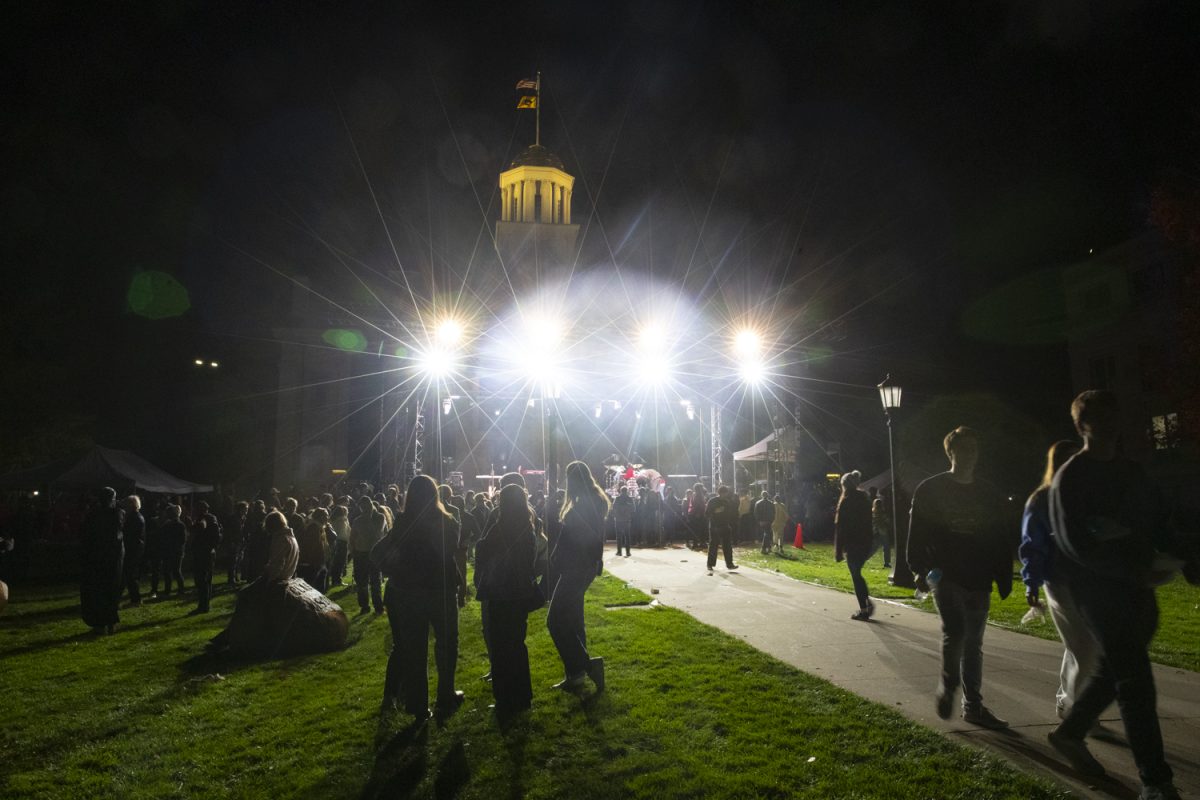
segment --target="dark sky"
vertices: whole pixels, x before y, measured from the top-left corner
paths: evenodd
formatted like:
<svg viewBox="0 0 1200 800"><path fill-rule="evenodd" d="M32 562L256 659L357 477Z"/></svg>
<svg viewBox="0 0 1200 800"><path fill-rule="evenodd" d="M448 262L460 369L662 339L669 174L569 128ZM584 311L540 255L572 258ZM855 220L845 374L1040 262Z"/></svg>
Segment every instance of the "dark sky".
<svg viewBox="0 0 1200 800"><path fill-rule="evenodd" d="M574 217L585 226L581 266L647 271L664 283L688 279L703 302L744 309L788 287L809 332L834 333L823 377L868 386L889 370L906 376L915 393L1027 386L1036 375L1044 384L1034 403L1069 392L1062 343L1014 347L1004 331L968 332L963 319L972 303L1023 274L1076 260L1143 227L1149 191L1175 165L1195 117L1197 28L1188 3L1026 1L903 5L843 2L448 4L382 3L32 3L9 7L3 27L4 167L0 187L7 286L3 329L5 370L23 379L5 392L7 425L26 432L67 417L102 440L134 440L171 430L167 421L199 389L188 370L195 355L222 359L240 384L257 385L263 364L240 362L243 337L267 337L291 290L285 275L307 274L352 298L359 279L377 287L398 264L419 284L453 285L473 261L480 225L496 217L492 194L498 173L532 137L532 114L515 111L513 84L540 68L545 76L544 140L577 176ZM192 306L181 317L150 321L128 311L126 290L141 269L168 272L187 289ZM331 258L330 246L357 260L356 276Z"/></svg>

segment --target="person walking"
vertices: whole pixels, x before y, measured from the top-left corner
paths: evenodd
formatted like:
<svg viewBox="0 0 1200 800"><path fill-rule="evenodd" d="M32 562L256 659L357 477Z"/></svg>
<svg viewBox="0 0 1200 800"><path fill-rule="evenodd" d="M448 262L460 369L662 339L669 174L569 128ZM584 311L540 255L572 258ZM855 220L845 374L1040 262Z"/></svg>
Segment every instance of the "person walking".
<svg viewBox="0 0 1200 800"><path fill-rule="evenodd" d="M373 563L371 553L374 546L387 532L386 516L375 505L371 497L363 495L358 502L359 514L351 524L350 545L353 562L353 575L361 614L369 613L373 604L376 615L384 614L384 603L382 593L382 577L378 566Z"/></svg>
<svg viewBox="0 0 1200 800"><path fill-rule="evenodd" d="M962 425L945 436L943 444L951 469L922 481L913 494L907 552L909 563L918 576L918 585L931 587L942 625L942 673L936 695L936 708L939 718L948 719L960 683L963 691L962 716L967 723L993 729L1005 728L1009 724L984 706L981 692L983 661L982 644L986 626L993 581L1002 600L1012 592L1012 552L1003 521L1003 498L975 478L980 449L976 432Z"/></svg>
<svg viewBox="0 0 1200 800"><path fill-rule="evenodd" d="M841 475L841 493L835 513L835 533L834 540L835 558L837 562L846 561L859 607L851 618L858 621L867 621L874 615L875 607L869 597L869 590L861 571L873 552L873 537L870 500L858 487L861 481L861 472L855 470Z"/></svg>
<svg viewBox="0 0 1200 800"><path fill-rule="evenodd" d="M878 494L872 501L871 506L872 526L876 543L878 549L882 549L883 555L883 568L891 568L892 533L891 524L891 514L884 497Z"/></svg>
<svg viewBox="0 0 1200 800"><path fill-rule="evenodd" d="M733 496L730 487L721 484L715 497L707 501L705 513L709 529L708 537L709 543L707 565L707 569L710 575L716 565L718 546L722 549L727 569L731 571L738 569L738 565L733 562L732 547L734 533L739 523L738 502Z"/></svg>
<svg viewBox="0 0 1200 800"><path fill-rule="evenodd" d="M618 491L618 496L614 499L609 517L612 521L616 536L616 555L620 555L623 548L627 557L630 555L631 526L635 510L635 501L630 497L627 486L621 486Z"/></svg>
<svg viewBox="0 0 1200 800"><path fill-rule="evenodd" d="M388 580L385 598L394 643L387 665L383 704L385 712L401 701L406 712L423 721L432 715L428 707L428 641L431 628L435 638L434 654L437 670L437 713L445 719L460 707L465 696L454 688L458 652L458 610L466 601L465 554L461 547L459 525L443 504L436 485L428 475L418 475L409 483L403 510L385 540L381 540L371 555L380 561L378 567L386 571Z"/></svg>
<svg viewBox="0 0 1200 800"><path fill-rule="evenodd" d="M82 531L81 598L81 617L94 633L112 633L119 622L119 603L122 592L123 564L123 512L116 506L116 491L106 486L97 493L95 506L90 509L85 518Z"/></svg>
<svg viewBox="0 0 1200 800"><path fill-rule="evenodd" d="M1116 397L1111 392L1094 390L1081 393L1072 402L1071 415L1084 447L1055 473L1048 493L1052 530L1060 557L1054 561L1054 588L1065 584L1083 620L1100 647L1099 662L1083 682L1061 723L1048 735L1051 745L1084 775L1099 777L1106 771L1091 754L1083 740L1103 710L1116 698L1142 787L1139 797L1148 800L1179 798L1165 754L1156 705L1156 690L1148 649L1159 620L1154 584L1170 576L1157 562L1159 553L1183 559L1185 576L1192 584L1200 584L1200 559L1195 552L1186 552L1174 533L1156 489L1138 465L1118 454L1121 419Z"/></svg>
<svg viewBox="0 0 1200 800"><path fill-rule="evenodd" d="M141 513L141 500L135 493L124 498L122 503L124 518L122 529L122 538L124 547L123 572L124 588L128 591L130 606L142 606L140 583L146 539L146 522Z"/></svg>
<svg viewBox="0 0 1200 800"><path fill-rule="evenodd" d="M1044 595L1052 619L1065 646L1060 669L1060 683L1056 696L1056 714L1061 719L1069 711L1086 677L1094 672L1099 658L1099 645L1087 627L1066 583L1057 579L1054 564L1058 560L1049 513L1049 491L1054 475L1081 447L1075 442L1063 440L1055 443L1048 451L1045 471L1041 484L1035 489L1026 502L1022 520L1022 536L1018 554L1022 564L1021 576L1026 587L1026 600L1030 607L1040 607L1040 595Z"/></svg>
<svg viewBox="0 0 1200 800"><path fill-rule="evenodd" d="M488 605L485 638L489 642L490 674L497 718L503 725L517 714L531 707L532 691L526 638L528 613L544 604L544 595L536 582L546 571L546 540L536 532L536 520L523 487L509 484L500 491L498 518L476 545L477 598Z"/></svg>
<svg viewBox="0 0 1200 800"><path fill-rule="evenodd" d="M776 512L775 506L766 490L762 490L759 500L753 505L753 513L761 538L761 552L766 555L772 551L772 524L775 518Z"/></svg>
<svg viewBox="0 0 1200 800"><path fill-rule="evenodd" d="M584 615L584 596L587 589L602 570L604 526L609 507L608 497L596 483L587 465L580 461L574 461L566 466L566 500L561 513L562 526L551 556L555 582L547 617L547 627L564 666L565 678L554 687L576 692L583 687L586 678L590 677L599 693L605 689L604 658L590 656L587 648Z"/></svg>

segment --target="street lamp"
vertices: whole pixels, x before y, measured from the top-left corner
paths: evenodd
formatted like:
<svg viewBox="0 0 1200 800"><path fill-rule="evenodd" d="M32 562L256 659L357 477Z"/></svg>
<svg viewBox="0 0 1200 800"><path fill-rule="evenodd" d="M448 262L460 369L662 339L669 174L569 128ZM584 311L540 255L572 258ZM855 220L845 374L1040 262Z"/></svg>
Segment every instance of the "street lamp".
<svg viewBox="0 0 1200 800"><path fill-rule="evenodd" d="M896 466L894 451L893 411L901 406L902 387L891 383L890 373L878 386L882 406L884 410L888 428L890 473L891 481L891 509L893 544L893 569L888 581L890 585L906 588L915 588L912 572L907 560L907 536L902 540L899 533L898 517L897 513Z"/></svg>

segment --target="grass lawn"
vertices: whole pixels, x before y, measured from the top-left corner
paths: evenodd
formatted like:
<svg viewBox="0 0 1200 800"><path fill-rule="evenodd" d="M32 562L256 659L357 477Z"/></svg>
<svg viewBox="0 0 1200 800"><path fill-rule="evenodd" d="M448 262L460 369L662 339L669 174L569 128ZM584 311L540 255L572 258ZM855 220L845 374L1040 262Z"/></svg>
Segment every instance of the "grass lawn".
<svg viewBox="0 0 1200 800"><path fill-rule="evenodd" d="M407 718L395 713L381 724L378 711L390 637L386 618L354 617L349 647L334 654L246 664L221 663L197 657L204 642L222 627L232 607L231 594L219 595L209 616L186 616L193 603L174 599L123 611L117 635L93 637L79 619L74 586L18 590L0 623L0 670L5 678L0 753L0 797L239 797L692 798L880 797L1038 798L1063 796L1058 789L807 674L801 673L672 608L606 607L646 603L649 598L606 575L589 590L586 610L592 651L607 658L608 692L579 698L550 689L562 671L540 612L531 618L529 642L535 690L534 713L503 735L491 719L477 603L462 612L458 686L467 692L467 703L445 726L403 731ZM346 607L357 607L346 588L333 592Z"/></svg>
<svg viewBox="0 0 1200 800"><path fill-rule="evenodd" d="M1159 589L1160 626L1151 646L1151 658L1157 663L1200 672L1200 587L1189 586L1181 577L1171 583ZM778 571L791 577L827 586L846 592L853 590L846 563L835 563L832 545L827 543L807 543L803 551L786 545L783 555L763 555L758 548L740 548L736 557L744 563ZM989 620L997 625L1050 640L1058 640L1057 632L1048 615L1043 620L1024 625L1019 622L1028 609L1017 563L1014 567L1014 592L1003 601L993 592ZM882 553L876 553L862 571L873 597L898 600L930 612L935 612L932 598L916 603L911 589L897 589L886 583L890 570L883 567Z"/></svg>

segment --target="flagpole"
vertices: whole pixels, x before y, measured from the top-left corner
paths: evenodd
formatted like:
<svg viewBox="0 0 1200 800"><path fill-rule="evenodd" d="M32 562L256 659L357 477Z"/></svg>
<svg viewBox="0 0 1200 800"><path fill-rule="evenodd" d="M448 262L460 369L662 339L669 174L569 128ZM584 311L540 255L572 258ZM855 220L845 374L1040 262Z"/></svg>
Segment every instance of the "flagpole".
<svg viewBox="0 0 1200 800"><path fill-rule="evenodd" d="M537 98L535 108L535 145L540 145L540 121L541 99L541 75L540 70L537 73Z"/></svg>

